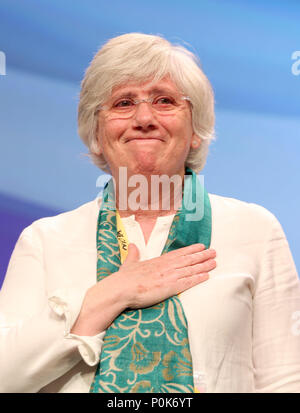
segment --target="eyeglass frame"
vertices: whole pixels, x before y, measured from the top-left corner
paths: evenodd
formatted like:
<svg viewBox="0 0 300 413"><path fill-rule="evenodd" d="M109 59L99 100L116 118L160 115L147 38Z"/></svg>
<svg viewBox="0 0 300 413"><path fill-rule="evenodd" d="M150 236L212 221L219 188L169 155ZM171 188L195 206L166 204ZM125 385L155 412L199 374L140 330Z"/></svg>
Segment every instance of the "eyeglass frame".
<svg viewBox="0 0 300 413"><path fill-rule="evenodd" d="M138 104L143 103L150 103L152 108L153 108L153 104L152 106L153 101L158 97L156 96L145 99L138 99L128 98L126 99L131 100L134 105L135 111L136 109ZM106 105L99 105L96 110L95 113L96 113L101 110L109 110L109 107ZM180 99L189 101L192 106L191 99L189 96L181 96Z"/></svg>

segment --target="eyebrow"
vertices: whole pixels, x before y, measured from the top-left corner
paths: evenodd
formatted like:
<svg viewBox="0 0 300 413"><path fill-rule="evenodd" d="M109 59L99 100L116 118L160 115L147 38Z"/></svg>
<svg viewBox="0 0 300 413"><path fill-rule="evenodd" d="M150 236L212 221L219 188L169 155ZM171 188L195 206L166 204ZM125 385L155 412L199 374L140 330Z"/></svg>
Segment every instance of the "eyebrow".
<svg viewBox="0 0 300 413"><path fill-rule="evenodd" d="M149 95L162 94L174 94L175 92L170 90L167 88L154 88L149 90ZM138 94L134 92L128 91L129 92L124 92L119 95L117 93L116 95L111 97L113 100L125 98L135 98L139 95Z"/></svg>

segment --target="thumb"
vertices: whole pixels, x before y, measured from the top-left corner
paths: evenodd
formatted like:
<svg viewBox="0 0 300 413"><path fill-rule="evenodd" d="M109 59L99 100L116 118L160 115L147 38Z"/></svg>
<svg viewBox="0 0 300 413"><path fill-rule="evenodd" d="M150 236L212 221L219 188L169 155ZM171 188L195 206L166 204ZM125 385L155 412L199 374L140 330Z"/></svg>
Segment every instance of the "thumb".
<svg viewBox="0 0 300 413"><path fill-rule="evenodd" d="M132 243L131 242L128 246L128 251L127 256L123 264L124 265L138 261L139 261L140 255L139 251L136 245Z"/></svg>

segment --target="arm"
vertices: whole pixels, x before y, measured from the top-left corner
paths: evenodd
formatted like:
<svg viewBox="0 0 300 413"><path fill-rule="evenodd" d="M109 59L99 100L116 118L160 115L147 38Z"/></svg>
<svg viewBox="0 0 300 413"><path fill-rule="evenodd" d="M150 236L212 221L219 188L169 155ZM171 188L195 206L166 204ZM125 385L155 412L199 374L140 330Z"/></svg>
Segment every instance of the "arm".
<svg viewBox="0 0 300 413"><path fill-rule="evenodd" d="M87 364L94 365L98 362L105 328L127 307L138 308L154 304L206 280L208 276L207 272L215 268L215 261L211 259L216 253L209 250L203 251L204 246L195 245L171 252L156 259L139 262L134 254L127 259L120 270L87 290L68 296L68 291L60 291L48 298L46 273L43 263L43 250L38 237L30 226L22 234L14 250L0 297L0 343L4 361L1 365L0 374L0 392L36 392L67 372L81 360L81 356L90 360ZM157 272L152 272L155 260ZM82 345L78 344L90 343L90 347ZM16 374L12 373L12 369L17 369Z"/></svg>
<svg viewBox="0 0 300 413"><path fill-rule="evenodd" d="M78 350L82 343L69 333L70 329L76 318L80 309L84 292L80 292L77 296L68 297L68 292L59 292L62 296L48 298L47 293L45 272L43 262L43 251L38 237L32 227L28 227L22 233L14 249L3 286L0 293L0 351L1 357L0 380L0 392L36 392L65 373L81 360L81 356ZM100 345L101 337L97 337Z"/></svg>
<svg viewBox="0 0 300 413"><path fill-rule="evenodd" d="M270 219L270 225L262 252L260 271L254 296L253 307L253 360L255 372L255 387L257 392L300 392L300 328L299 324L300 306L300 287L297 273L285 235L277 219L271 214Z"/></svg>
<svg viewBox="0 0 300 413"><path fill-rule="evenodd" d="M108 327L119 314L127 308L136 309L151 306L194 286L210 278L208 272L216 268L216 253L213 249L204 250L205 246L201 244L196 244L169 252L159 257L139 262L139 253L135 244L129 244L129 251L125 261L118 271L105 278L87 291L78 317L71 331L73 333L87 336L96 334Z"/></svg>

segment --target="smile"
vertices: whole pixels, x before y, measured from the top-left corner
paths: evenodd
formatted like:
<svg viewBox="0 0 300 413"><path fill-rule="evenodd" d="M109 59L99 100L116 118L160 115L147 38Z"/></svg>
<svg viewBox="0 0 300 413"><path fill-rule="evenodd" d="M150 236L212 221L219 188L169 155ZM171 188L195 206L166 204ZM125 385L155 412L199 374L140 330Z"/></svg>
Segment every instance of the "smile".
<svg viewBox="0 0 300 413"><path fill-rule="evenodd" d="M125 143L132 142L132 141L137 142L143 143L148 142L152 142L159 141L163 142L163 139L158 138L154 138L152 137L150 138L130 138L125 141Z"/></svg>

